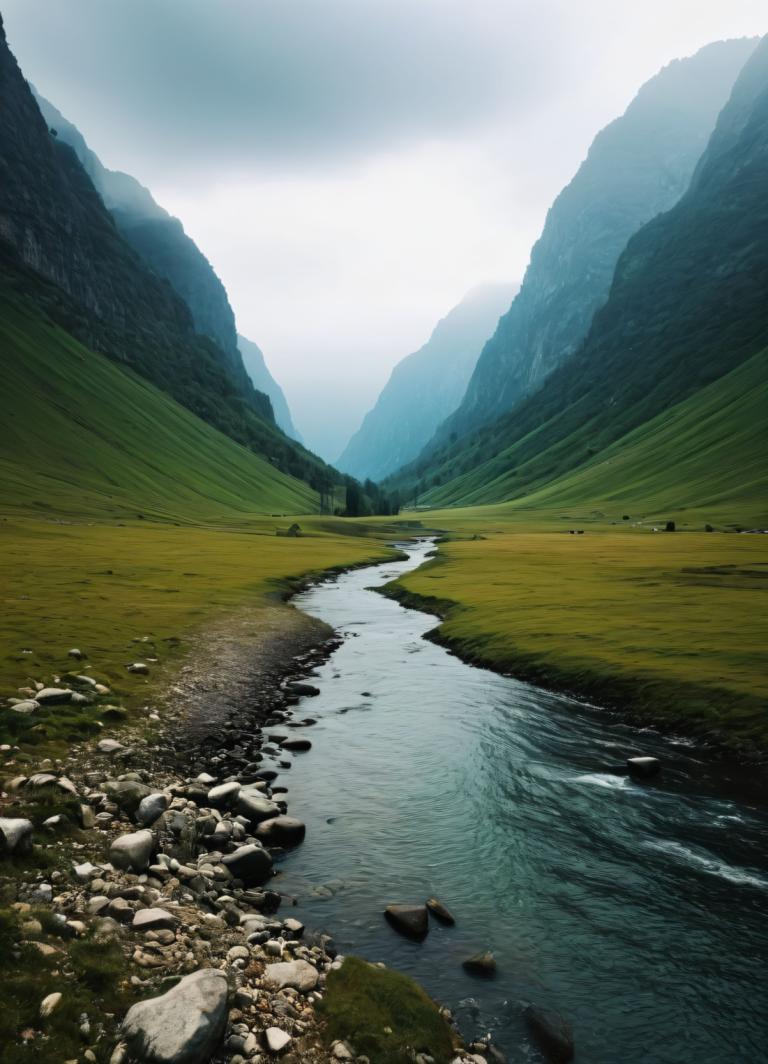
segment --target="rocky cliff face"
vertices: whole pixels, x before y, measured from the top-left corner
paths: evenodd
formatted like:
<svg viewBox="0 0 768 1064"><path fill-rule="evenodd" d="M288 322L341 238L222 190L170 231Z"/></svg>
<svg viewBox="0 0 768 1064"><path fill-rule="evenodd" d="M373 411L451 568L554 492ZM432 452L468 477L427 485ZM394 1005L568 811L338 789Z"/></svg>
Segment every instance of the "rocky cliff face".
<svg viewBox="0 0 768 1064"><path fill-rule="evenodd" d="M440 430L437 438L444 442L453 433L461 435L503 413L540 386L549 373L577 350L588 330L594 314L607 297L616 263L629 238L653 217L675 205L685 191L717 117L741 68L755 47L755 40L735 40L708 45L693 57L671 63L642 88L624 115L598 134L583 164L549 211L541 237L533 249L530 263L518 296L481 353L461 406Z"/></svg>
<svg viewBox="0 0 768 1064"><path fill-rule="evenodd" d="M196 332L212 339L229 358L233 371L243 382L244 378L238 347L234 313L229 303L225 288L208 260L185 232L182 223L157 204L149 190L128 174L107 169L88 145L79 130L48 101L36 93L37 103L48 126L56 131L58 140L72 148L112 216L121 235L158 277L166 279L189 307Z"/></svg>
<svg viewBox="0 0 768 1064"><path fill-rule="evenodd" d="M460 403L484 340L494 328L500 316L509 306L518 286L497 284L480 286L468 293L462 302L440 321L424 346L398 363L373 408L366 416L360 429L352 438L338 461L339 468L361 479L381 480L415 458L444 419L450 415Z"/></svg>
<svg viewBox="0 0 768 1064"><path fill-rule="evenodd" d="M494 422L444 449L426 468L446 485L433 493L432 502L479 502L525 495L533 486L547 483L599 455L605 447L727 373L768 345L768 36L754 49L737 81L684 196L671 210L653 219L631 238L618 262L609 295L577 353L552 373L541 389ZM465 484L452 488L458 473Z"/></svg>
<svg viewBox="0 0 768 1064"><path fill-rule="evenodd" d="M238 345L247 372L255 388L268 396L272 404L276 422L281 429L292 438L301 442L301 437L294 426L288 404L284 394L280 386L269 371L262 352L256 344L242 336L238 335Z"/></svg>

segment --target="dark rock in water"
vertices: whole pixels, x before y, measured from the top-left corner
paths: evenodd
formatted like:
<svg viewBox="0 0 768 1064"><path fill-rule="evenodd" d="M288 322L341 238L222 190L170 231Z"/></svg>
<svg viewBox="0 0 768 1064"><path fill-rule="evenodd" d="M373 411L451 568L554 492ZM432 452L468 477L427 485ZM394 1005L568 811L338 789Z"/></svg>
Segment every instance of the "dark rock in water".
<svg viewBox="0 0 768 1064"><path fill-rule="evenodd" d="M232 875L243 882L246 886L259 885L264 883L270 878L272 870L272 861L270 855L263 847L251 844L240 847L231 854L224 856L221 863L230 871Z"/></svg>
<svg viewBox="0 0 768 1064"><path fill-rule="evenodd" d="M627 759L627 767L631 775L643 778L650 778L659 774L661 766L657 758L646 756L640 756Z"/></svg>
<svg viewBox="0 0 768 1064"><path fill-rule="evenodd" d="M266 843L284 846L298 845L304 839L306 832L306 825L300 820L292 817L281 815L263 822L259 824L256 830L257 837Z"/></svg>
<svg viewBox="0 0 768 1064"><path fill-rule="evenodd" d="M441 922L452 927L455 923L455 919L451 912L436 898L430 897L426 902L427 908L432 915Z"/></svg>
<svg viewBox="0 0 768 1064"><path fill-rule="evenodd" d="M388 905L385 911L385 917L393 928L403 935L416 939L422 939L428 934L428 911L425 905L396 905Z"/></svg>
<svg viewBox="0 0 768 1064"><path fill-rule="evenodd" d="M122 1024L122 1038L127 1043L131 1059L154 1064L202 1064L211 1058L220 1044L226 1028L228 988L226 975L221 971L209 968L200 970L186 976L164 995L139 1002L130 1008Z"/></svg>
<svg viewBox="0 0 768 1064"><path fill-rule="evenodd" d="M482 976L487 978L495 975L497 967L495 958L491 952L486 951L472 956L463 961L462 965L465 970L475 975Z"/></svg>
<svg viewBox="0 0 768 1064"><path fill-rule="evenodd" d="M243 788L239 794L236 805L237 812L246 818L252 824L257 824L265 820L269 820L278 815L280 811L278 806L267 798L257 790L250 790Z"/></svg>
<svg viewBox="0 0 768 1064"><path fill-rule="evenodd" d="M313 685L296 681L292 681L287 686L287 690L289 694L297 696L306 697L318 696L320 693L320 689Z"/></svg>
<svg viewBox="0 0 768 1064"><path fill-rule="evenodd" d="M306 751L311 749L312 744L310 740L302 738L287 738L281 745L283 749L295 752Z"/></svg>
<svg viewBox="0 0 768 1064"><path fill-rule="evenodd" d="M574 1058L574 1045L571 1027L563 1017L558 1013L542 1009L531 1004L525 1009L524 1014L526 1024L538 1043L545 1056L554 1064L567 1064Z"/></svg>

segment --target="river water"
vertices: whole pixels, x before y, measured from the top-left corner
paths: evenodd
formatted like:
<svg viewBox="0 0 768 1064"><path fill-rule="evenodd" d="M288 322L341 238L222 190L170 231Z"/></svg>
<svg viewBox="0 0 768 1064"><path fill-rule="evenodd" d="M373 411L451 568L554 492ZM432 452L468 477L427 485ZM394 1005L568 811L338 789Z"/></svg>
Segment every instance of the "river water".
<svg viewBox="0 0 768 1064"><path fill-rule="evenodd" d="M527 1002L558 1009L573 1025L579 1064L751 1064L768 1059L768 852L767 810L725 796L695 748L626 725L600 710L466 664L423 638L436 620L367 590L420 565L432 544L407 545L408 560L344 574L298 595L295 605L332 625L346 639L314 679L322 694L304 701L299 714L315 716L312 751L298 756L280 782L288 785L290 810L307 821L307 840L282 861L280 889L297 897L297 914L310 926L331 931L339 949L404 970L455 1011L466 1037L490 1033L512 1063L540 1061L520 1019ZM421 944L399 937L381 916L389 902L420 902L434 893L454 912L457 922L452 929L434 923ZM661 757L664 773L652 783L638 784L612 770L637 752ZM499 964L496 979L479 981L462 970L462 959L488 947Z"/></svg>

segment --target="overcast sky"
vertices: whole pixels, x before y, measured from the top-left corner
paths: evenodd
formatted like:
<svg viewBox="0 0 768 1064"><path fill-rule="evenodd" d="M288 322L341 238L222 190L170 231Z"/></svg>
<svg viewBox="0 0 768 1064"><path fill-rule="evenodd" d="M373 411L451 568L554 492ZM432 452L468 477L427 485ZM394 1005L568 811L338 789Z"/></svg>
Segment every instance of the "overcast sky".
<svg viewBox="0 0 768 1064"><path fill-rule="evenodd" d="M639 87L664 64L716 39L767 32L766 0L276 0L0 0L9 41L28 79L78 126L106 166L127 171L147 185L161 204L178 216L213 264L227 288L242 332L261 346L308 443L329 459L336 458L398 360L421 345L439 319L478 282L521 278L548 206L574 172L598 129L622 112Z"/></svg>

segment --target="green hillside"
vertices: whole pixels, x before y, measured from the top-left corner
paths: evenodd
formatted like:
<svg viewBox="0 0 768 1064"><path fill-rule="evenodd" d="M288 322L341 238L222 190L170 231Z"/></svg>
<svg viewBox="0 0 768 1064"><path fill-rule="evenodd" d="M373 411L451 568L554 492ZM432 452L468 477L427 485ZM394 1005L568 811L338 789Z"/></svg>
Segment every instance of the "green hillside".
<svg viewBox="0 0 768 1064"><path fill-rule="evenodd" d="M621 511L675 517L693 509L712 522L752 524L768 521L768 437L765 427L768 404L768 350L763 350L735 370L634 430L571 473L536 488L510 505L510 509L589 507L617 515ZM514 446L497 457L503 473L487 480L488 468L483 466L430 493L429 498L439 505L476 505L512 496L518 478L526 476L526 463L516 466ZM551 461L557 461L562 445L552 449ZM566 446L576 445L571 436Z"/></svg>
<svg viewBox="0 0 768 1064"><path fill-rule="evenodd" d="M309 512L317 509L317 495L305 484L284 473L213 428L139 376L84 347L63 330L44 321L35 310L5 294L0 294L0 358L3 385L0 402L4 427L0 447L0 488L4 513L130 517L140 514L159 519L210 521L257 512Z"/></svg>

